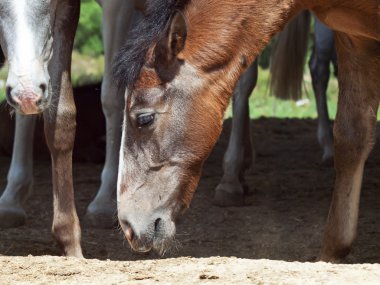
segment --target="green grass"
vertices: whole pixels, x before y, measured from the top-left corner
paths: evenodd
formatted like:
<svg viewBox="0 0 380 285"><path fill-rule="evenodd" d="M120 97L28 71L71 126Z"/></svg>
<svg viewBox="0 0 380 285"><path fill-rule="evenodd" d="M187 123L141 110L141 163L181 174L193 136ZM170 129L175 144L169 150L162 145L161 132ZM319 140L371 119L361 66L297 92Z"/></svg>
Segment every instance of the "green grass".
<svg viewBox="0 0 380 285"><path fill-rule="evenodd" d="M72 55L72 82L74 86L81 86L101 82L103 74L104 68L104 56L102 55L95 57L90 56L81 54L75 51L74 51Z"/></svg>
<svg viewBox="0 0 380 285"><path fill-rule="evenodd" d="M303 92L302 96L303 104L297 104L297 102L280 100L269 94L269 77L270 75L269 70L264 70L259 67L259 75L257 85L252 94L249 100L250 116L251 118L266 117L289 118L317 118L316 104L313 89L312 91L311 79L308 68L306 66L304 77ZM337 79L333 76L331 76L327 92L328 102L328 107L330 118L334 118L336 113L336 106L338 95L338 86ZM225 117L232 117L232 109L230 104Z"/></svg>
<svg viewBox="0 0 380 285"><path fill-rule="evenodd" d="M1 69L0 70L0 102L4 100L5 98L5 86L8 70L8 68L7 64Z"/></svg>

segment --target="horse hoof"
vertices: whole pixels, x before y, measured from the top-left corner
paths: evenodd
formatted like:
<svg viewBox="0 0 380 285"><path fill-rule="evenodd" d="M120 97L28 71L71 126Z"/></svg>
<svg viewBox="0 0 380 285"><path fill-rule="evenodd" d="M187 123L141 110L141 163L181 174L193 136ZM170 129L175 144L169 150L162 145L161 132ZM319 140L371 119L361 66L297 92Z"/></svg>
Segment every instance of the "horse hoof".
<svg viewBox="0 0 380 285"><path fill-rule="evenodd" d="M233 194L227 193L222 193L224 194L218 193L216 193L212 201L212 204L221 207L238 207L247 206L247 205L244 199L244 196L238 196Z"/></svg>
<svg viewBox="0 0 380 285"><path fill-rule="evenodd" d="M327 254L323 254L321 253L319 257L319 258L316 259L316 261L328 262L329 263L337 264L341 263L344 258Z"/></svg>
<svg viewBox="0 0 380 285"><path fill-rule="evenodd" d="M237 192L230 193L223 190L217 188L215 192L214 199L213 197L212 203L217 206L223 207L238 206L246 206L245 197L244 193L235 193Z"/></svg>
<svg viewBox="0 0 380 285"><path fill-rule="evenodd" d="M110 199L99 198L95 198L89 205L87 209L86 213L81 223L82 227L92 228L107 229L114 228L117 224L116 207L116 203L114 200Z"/></svg>
<svg viewBox="0 0 380 285"><path fill-rule="evenodd" d="M333 147L332 144L323 144L325 145L321 145L323 150L322 162L320 162L324 165L329 165L327 166L333 165L334 153Z"/></svg>
<svg viewBox="0 0 380 285"><path fill-rule="evenodd" d="M353 243L343 244L338 240L339 241L333 240L327 240L329 241L324 241L319 255L319 261L322 261L332 263L340 263L347 260L347 256L348 256L351 250L351 246L352 244Z"/></svg>
<svg viewBox="0 0 380 285"><path fill-rule="evenodd" d="M91 212L90 207L89 207L86 214L83 219L82 223L81 223L83 227L87 228L91 228L108 229L115 227L116 224L117 226L117 220L115 214L115 212L108 209L99 209L92 211Z"/></svg>
<svg viewBox="0 0 380 285"><path fill-rule="evenodd" d="M0 204L0 228L13 228L21 226L25 224L26 220L26 214L24 210L20 207L11 206L3 205Z"/></svg>
<svg viewBox="0 0 380 285"><path fill-rule="evenodd" d="M76 245L78 246L73 246L69 248L66 248L65 251L64 255L68 257L84 258L80 245Z"/></svg>
<svg viewBox="0 0 380 285"><path fill-rule="evenodd" d="M114 228L117 224L117 219L116 219L111 215L103 213L87 213L84 217L81 224L83 228L92 228L105 229L109 229Z"/></svg>

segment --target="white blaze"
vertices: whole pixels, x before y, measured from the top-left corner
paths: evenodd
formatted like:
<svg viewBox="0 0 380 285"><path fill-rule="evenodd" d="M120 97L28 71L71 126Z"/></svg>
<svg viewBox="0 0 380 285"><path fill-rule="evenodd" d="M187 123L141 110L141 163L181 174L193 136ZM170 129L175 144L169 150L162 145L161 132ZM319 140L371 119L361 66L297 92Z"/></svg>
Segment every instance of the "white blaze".
<svg viewBox="0 0 380 285"><path fill-rule="evenodd" d="M18 76L25 75L32 64L36 59L36 53L33 38L33 33L28 22L28 17L27 12L28 6L25 0L19 0L15 1L12 1L13 6L15 15L15 46L14 44L15 51L11 59L10 57L13 72Z"/></svg>

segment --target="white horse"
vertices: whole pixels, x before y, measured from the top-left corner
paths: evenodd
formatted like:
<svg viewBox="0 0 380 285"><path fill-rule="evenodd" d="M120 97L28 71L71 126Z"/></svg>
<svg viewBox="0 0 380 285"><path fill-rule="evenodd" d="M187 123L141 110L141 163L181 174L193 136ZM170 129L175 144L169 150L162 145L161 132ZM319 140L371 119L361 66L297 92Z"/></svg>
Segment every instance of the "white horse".
<svg viewBox="0 0 380 285"><path fill-rule="evenodd" d="M1 45L9 64L9 70L6 86L6 94L8 103L16 110L16 132L11 165L8 175L8 183L5 190L0 199L0 227L12 227L24 224L26 215L22 204L32 186L32 145L36 114L43 113L47 143L51 153L52 165L54 208L54 214L52 232L65 255L81 257L80 234L79 221L75 209L72 176L72 154L75 132L75 120L76 112L70 79L71 56L74 37L79 17L80 0L48 0L44 1L34 0L0 1L0 35Z"/></svg>

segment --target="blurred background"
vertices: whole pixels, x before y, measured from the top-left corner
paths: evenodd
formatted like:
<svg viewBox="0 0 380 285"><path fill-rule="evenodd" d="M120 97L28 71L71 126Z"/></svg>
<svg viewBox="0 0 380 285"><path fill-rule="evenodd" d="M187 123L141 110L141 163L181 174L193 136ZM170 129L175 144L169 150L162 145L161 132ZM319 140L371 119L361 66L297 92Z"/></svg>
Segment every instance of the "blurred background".
<svg viewBox="0 0 380 285"><path fill-rule="evenodd" d="M100 84L102 78L104 61L101 28L102 10L95 0L82 0L81 13L79 24L74 45L74 51L72 57L72 80L74 87L83 87L83 86ZM269 78L270 74L268 70L271 44L264 51L260 58L259 77L257 85L250 99L250 118L266 117L289 118L317 118L315 101L310 78L309 68L305 66L303 89L303 98L297 102L280 100L270 95L269 88ZM335 117L338 90L337 85L337 80L332 73L327 94L328 98L328 108L331 119ZM0 101L4 100L5 84L7 73L7 64L0 72ZM307 61L309 60L313 43L313 34L314 30L312 26L310 34L309 47ZM226 112L226 117L231 117L231 108Z"/></svg>

